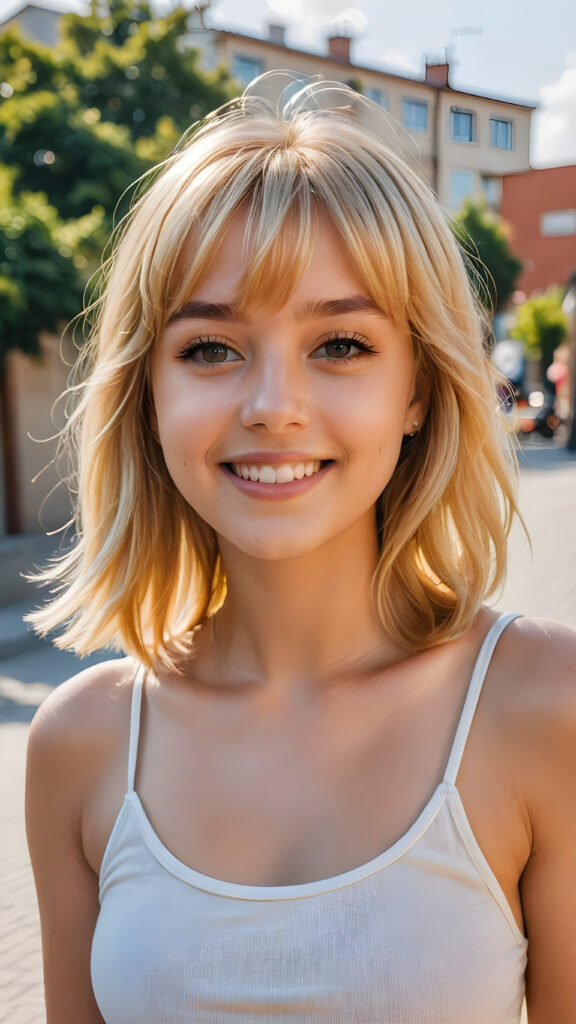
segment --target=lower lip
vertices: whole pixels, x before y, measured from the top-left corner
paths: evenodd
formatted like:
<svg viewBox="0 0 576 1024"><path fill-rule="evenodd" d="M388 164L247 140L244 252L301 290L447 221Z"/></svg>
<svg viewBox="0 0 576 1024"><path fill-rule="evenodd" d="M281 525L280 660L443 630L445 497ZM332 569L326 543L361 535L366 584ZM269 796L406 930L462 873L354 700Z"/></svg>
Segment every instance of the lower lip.
<svg viewBox="0 0 576 1024"><path fill-rule="evenodd" d="M221 469L237 488L245 494L258 500L269 501L279 501L297 496L308 491L317 485L332 467L334 463L330 462L324 465L315 473L311 476L285 483L265 484L258 481L245 480L234 473L225 465L221 465Z"/></svg>

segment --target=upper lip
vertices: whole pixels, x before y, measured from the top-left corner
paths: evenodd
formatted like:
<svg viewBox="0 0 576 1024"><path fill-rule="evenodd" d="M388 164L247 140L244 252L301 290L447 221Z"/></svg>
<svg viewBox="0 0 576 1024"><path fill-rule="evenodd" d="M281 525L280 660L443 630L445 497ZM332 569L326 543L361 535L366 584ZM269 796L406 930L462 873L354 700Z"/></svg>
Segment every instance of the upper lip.
<svg viewBox="0 0 576 1024"><path fill-rule="evenodd" d="M291 463L322 461L327 461L326 459L322 459L315 455L299 452L292 451L278 452L268 452L257 451L232 455L223 461L230 463L277 465Z"/></svg>

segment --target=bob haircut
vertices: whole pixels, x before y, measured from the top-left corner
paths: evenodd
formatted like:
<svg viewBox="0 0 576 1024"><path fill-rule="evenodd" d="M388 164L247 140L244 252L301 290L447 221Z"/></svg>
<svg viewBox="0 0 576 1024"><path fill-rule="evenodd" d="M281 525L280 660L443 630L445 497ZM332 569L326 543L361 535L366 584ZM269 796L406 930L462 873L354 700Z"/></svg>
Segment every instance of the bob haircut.
<svg viewBox="0 0 576 1024"><path fill-rule="evenodd" d="M56 588L56 597L29 617L41 634L65 623L58 645L85 654L105 645L130 653L146 665L176 665L177 656L192 649L193 629L222 604L227 588L216 534L183 499L169 476L155 432L149 384L149 353L171 316L188 300L217 252L231 219L240 208L246 211L245 266L238 302L282 307L310 260L317 217L329 217L372 299L412 338L417 368L430 390L429 410L422 428L405 442L397 468L376 506L381 551L374 578L374 600L381 619L393 639L413 651L443 642L466 630L485 599L504 581L508 532L516 509L513 447L497 397L498 376L483 347L483 324L456 241L432 192L401 151L393 121L380 108L344 86L275 72L265 76L189 132L172 155L144 181L145 189L131 208L110 261L93 331L82 356L83 377L64 434L77 458L76 538L73 548L53 562L38 578Z"/></svg>

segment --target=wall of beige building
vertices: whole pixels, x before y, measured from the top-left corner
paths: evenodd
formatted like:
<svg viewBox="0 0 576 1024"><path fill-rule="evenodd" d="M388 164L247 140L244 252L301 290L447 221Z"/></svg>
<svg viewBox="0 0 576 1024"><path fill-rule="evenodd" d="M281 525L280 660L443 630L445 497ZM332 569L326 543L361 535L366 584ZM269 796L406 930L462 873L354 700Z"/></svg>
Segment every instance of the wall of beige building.
<svg viewBox="0 0 576 1024"><path fill-rule="evenodd" d="M74 352L70 343L61 347L60 339L45 334L40 338L41 352L39 357L28 356L16 350L11 351L6 359L14 413L13 436L15 448L22 533L40 533L58 530L70 519L71 505L66 487L62 485L55 463L57 442L54 435L64 422L63 405L58 400L66 388Z"/></svg>
<svg viewBox="0 0 576 1024"><path fill-rule="evenodd" d="M403 140L407 152L418 161L425 175L435 187L443 204L451 210L460 206L461 198L456 191L453 172L467 178L471 186L469 194L480 196L490 189L489 202L497 208L501 194L500 176L529 168L531 107L433 86L426 80L419 81L360 66L325 55L305 53L283 45L277 45L269 39L261 39L216 31L199 33L194 42L201 49L203 65L210 71L222 64L232 75L239 60L252 67L253 75L274 69L292 71L305 75L321 75L327 79L358 85L364 94L382 104L401 128L394 141ZM455 141L453 137L452 109L471 112L474 123L474 138L470 141ZM491 119L511 123L512 148L501 148L493 144L491 137ZM426 126L406 127L406 103L427 106Z"/></svg>
<svg viewBox="0 0 576 1024"><path fill-rule="evenodd" d="M470 172L473 176L473 194L480 196L485 193L483 182L487 179L498 179L505 175L527 169L529 164L531 108L442 89L439 93L440 106L438 151L439 157L439 169L438 188L442 201L451 208L455 208L452 172ZM473 113L475 130L473 141L454 141L452 134L452 114L453 110ZM510 123L512 135L512 149L499 148L491 143L491 123L493 119ZM498 206L502 190L498 188L496 201L492 205Z"/></svg>
<svg viewBox="0 0 576 1024"><path fill-rule="evenodd" d="M359 84L364 95L381 100L380 105L389 112L398 124L402 125L404 99L430 103L431 93L436 92L423 82L401 80L396 76L316 54L309 54L280 45L276 46L269 41L230 35L215 35L211 42L202 44L202 62L206 70L213 70L219 65L224 65L232 75L237 58L259 62L262 71L285 70L312 77L320 75L327 80L348 84ZM412 154L416 151L423 166L429 171L431 167L432 137L429 117L427 130L413 137L406 131L406 142L408 150ZM201 41L199 36L195 45L200 45Z"/></svg>
<svg viewBox="0 0 576 1024"><path fill-rule="evenodd" d="M31 38L47 46L54 46L58 40L61 12L31 4L26 6L14 17L9 19L2 23L2 32L16 26L25 37Z"/></svg>

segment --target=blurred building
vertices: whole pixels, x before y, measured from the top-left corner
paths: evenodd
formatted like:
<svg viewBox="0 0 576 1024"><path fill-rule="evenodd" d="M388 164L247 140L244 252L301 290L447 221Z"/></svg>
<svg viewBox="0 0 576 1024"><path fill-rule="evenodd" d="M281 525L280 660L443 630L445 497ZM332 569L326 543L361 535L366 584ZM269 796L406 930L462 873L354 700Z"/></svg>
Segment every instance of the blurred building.
<svg viewBox="0 0 576 1024"><path fill-rule="evenodd" d="M187 43L200 51L202 67L209 71L224 66L241 87L265 71L277 69L291 70L306 76L321 75L327 79L347 83L386 109L409 132L424 171L445 205L456 211L468 196L483 196L495 211L500 207L503 177L529 169L530 125L533 106L500 98L487 96L452 88L449 79L450 68L447 62L426 62L424 75L420 79L358 64L353 59L353 40L346 36L331 35L324 53L310 52L289 46L283 25L268 25L267 36L261 37L206 26L202 10L195 9L190 12ZM0 23L0 31L15 24L27 35L50 44L56 40L58 12L31 4L24 4L7 20Z"/></svg>
<svg viewBox="0 0 576 1024"><path fill-rule="evenodd" d="M565 285L576 271L576 164L541 169L534 169L507 176L503 179L501 214L509 224L510 243L515 253L525 264L518 286L527 295L555 284Z"/></svg>
<svg viewBox="0 0 576 1024"><path fill-rule="evenodd" d="M34 4L23 4L18 8L6 19L0 19L0 32L15 26L19 28L22 34L43 44L49 46L55 45L58 40L59 32L59 23L62 12L54 9Z"/></svg>
<svg viewBox="0 0 576 1024"><path fill-rule="evenodd" d="M354 63L352 39L334 34L328 38L326 53L312 53L288 46L284 26L270 24L267 36L262 38L236 32L204 27L199 16L193 12L190 22L189 44L201 50L203 68L211 70L223 65L242 86L260 74L273 69L288 69L307 76L321 75L327 79L347 83L386 109L407 131L416 145L422 166L443 202L455 211L468 196L484 196L491 208L499 209L503 176L529 168L530 127L532 106L499 98L485 96L452 88L449 79L450 68L447 62L426 62L424 78L410 77Z"/></svg>

